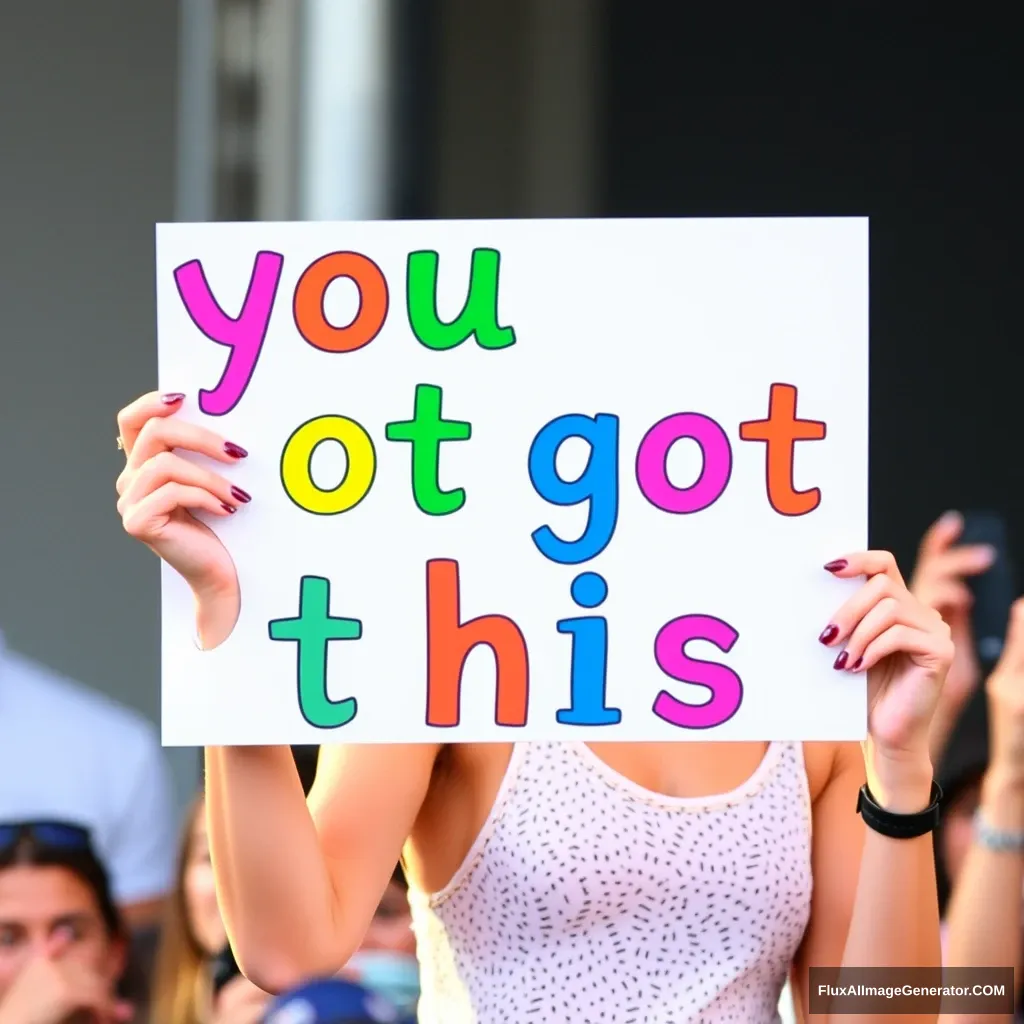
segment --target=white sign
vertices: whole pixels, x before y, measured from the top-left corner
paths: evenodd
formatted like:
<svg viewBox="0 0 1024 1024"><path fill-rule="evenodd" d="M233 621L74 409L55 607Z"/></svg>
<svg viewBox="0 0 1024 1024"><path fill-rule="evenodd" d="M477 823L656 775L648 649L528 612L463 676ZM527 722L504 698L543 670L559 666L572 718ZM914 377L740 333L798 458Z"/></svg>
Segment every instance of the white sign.
<svg viewBox="0 0 1024 1024"><path fill-rule="evenodd" d="M203 423L250 454L220 471L253 496L235 515L210 522L235 560L243 598L233 634L213 652L196 649L192 597L170 569L163 578L163 738L168 745L549 740L857 739L865 735L865 678L832 670L834 656L816 640L852 587L823 571L823 563L866 546L868 419L868 229L866 219L818 219L332 223L160 225L157 240L160 387L188 394L180 415Z"/></svg>

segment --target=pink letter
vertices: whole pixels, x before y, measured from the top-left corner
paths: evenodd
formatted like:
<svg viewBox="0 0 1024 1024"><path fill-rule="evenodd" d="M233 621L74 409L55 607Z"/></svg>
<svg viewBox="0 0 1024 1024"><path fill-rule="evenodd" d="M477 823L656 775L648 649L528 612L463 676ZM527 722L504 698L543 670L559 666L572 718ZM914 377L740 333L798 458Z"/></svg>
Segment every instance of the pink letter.
<svg viewBox="0 0 1024 1024"><path fill-rule="evenodd" d="M639 446L636 463L636 475L639 488L649 502L664 511L676 514L687 514L700 511L712 505L723 494L731 475L731 449L726 434L714 420L697 413L680 413L661 420L649 430ZM688 488L677 488L669 481L666 471L666 460L672 445L683 438L693 439L701 446L704 467L697 481Z"/></svg>
<svg viewBox="0 0 1024 1024"><path fill-rule="evenodd" d="M225 313L212 295L200 261L196 259L177 268L173 275L184 306L198 329L211 340L232 350L220 381L214 389L199 391L199 408L207 415L220 416L230 412L242 398L254 372L268 328L283 264L283 255L263 250L256 256L248 290L237 318L232 318Z"/></svg>
<svg viewBox="0 0 1024 1024"><path fill-rule="evenodd" d="M711 690L711 699L703 705L688 705L677 700L664 690L658 694L653 707L654 715L680 728L698 729L714 728L729 720L740 708L743 692L741 679L731 669L719 664L692 659L685 654L685 645L692 640L701 639L709 641L725 653L729 652L738 638L738 633L724 621L706 615L688 615L670 621L659 631L655 643L655 658L663 672L678 681L702 685Z"/></svg>

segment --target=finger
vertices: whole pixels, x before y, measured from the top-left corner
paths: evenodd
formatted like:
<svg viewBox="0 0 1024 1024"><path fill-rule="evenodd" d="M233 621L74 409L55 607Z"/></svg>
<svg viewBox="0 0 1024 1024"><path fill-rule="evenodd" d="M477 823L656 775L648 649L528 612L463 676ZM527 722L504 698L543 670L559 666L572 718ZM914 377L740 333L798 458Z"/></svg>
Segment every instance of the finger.
<svg viewBox="0 0 1024 1024"><path fill-rule="evenodd" d="M957 511L948 511L938 518L925 533L919 546L918 559L922 562L947 550L957 539L961 535L964 524L963 517Z"/></svg>
<svg viewBox="0 0 1024 1024"><path fill-rule="evenodd" d="M835 669L849 669L855 672L860 669L864 652L872 641L894 626L908 626L919 630L924 624L905 622L900 603L895 597L883 597L877 604L870 608L851 633L844 648L836 659Z"/></svg>
<svg viewBox="0 0 1024 1024"><path fill-rule="evenodd" d="M125 511L122 520L125 531L135 538L148 543L155 540L161 526L166 522L166 518L179 508L189 511L206 511L216 516L223 517L233 514L237 509L224 503L215 495L200 488L168 482Z"/></svg>
<svg viewBox="0 0 1024 1024"><path fill-rule="evenodd" d="M948 615L955 613L964 613L973 606L973 595L969 587L957 580L940 580L920 587L914 590L915 596L924 604Z"/></svg>
<svg viewBox="0 0 1024 1024"><path fill-rule="evenodd" d="M245 504L251 499L248 493L207 468L200 466L166 450L149 459L137 472L123 474L127 483L117 504L118 513L123 514L125 510L167 483L178 483L204 490L219 497L221 502L232 505Z"/></svg>
<svg viewBox="0 0 1024 1024"><path fill-rule="evenodd" d="M134 1007L131 1003L122 1000L114 1003L109 1014L109 1019L112 1024L124 1024L134 1019L136 1012Z"/></svg>
<svg viewBox="0 0 1024 1024"><path fill-rule="evenodd" d="M995 559L995 550L991 545L980 544L954 547L935 558L927 571L928 575L951 577L957 578L977 575L990 569Z"/></svg>
<svg viewBox="0 0 1024 1024"><path fill-rule="evenodd" d="M144 423L137 435L127 466L127 470L137 470L145 462L160 452L181 449L192 451L225 463L231 463L245 457L247 453L244 449L206 428L177 419L151 418Z"/></svg>
<svg viewBox="0 0 1024 1024"><path fill-rule="evenodd" d="M867 671L873 668L886 657L899 653L906 654L919 661L932 661L937 665L950 663L953 656L952 643L946 632L926 630L903 624L896 624L887 629L869 643L860 658L849 665L849 671Z"/></svg>
<svg viewBox="0 0 1024 1024"><path fill-rule="evenodd" d="M850 554L826 563L825 570L840 578L849 579L859 576L872 577L878 575L885 575L902 585L904 581L893 555L886 551L868 551Z"/></svg>
<svg viewBox="0 0 1024 1024"><path fill-rule="evenodd" d="M138 435L144 424L153 418L170 416L180 408L186 396L178 392L160 393L154 391L140 397L120 411L117 417L118 431L123 443L126 457L131 453Z"/></svg>

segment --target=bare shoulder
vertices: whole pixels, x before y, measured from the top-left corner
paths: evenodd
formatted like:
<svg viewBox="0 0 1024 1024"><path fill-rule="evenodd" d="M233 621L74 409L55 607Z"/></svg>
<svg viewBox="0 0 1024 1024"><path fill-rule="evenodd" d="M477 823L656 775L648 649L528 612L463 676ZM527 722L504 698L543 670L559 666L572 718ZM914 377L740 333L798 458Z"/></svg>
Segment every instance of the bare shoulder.
<svg viewBox="0 0 1024 1024"><path fill-rule="evenodd" d="M849 773L859 776L863 774L863 758L859 744L855 742L804 742L804 757L810 794L812 802L816 801L824 792L832 780L839 776Z"/></svg>

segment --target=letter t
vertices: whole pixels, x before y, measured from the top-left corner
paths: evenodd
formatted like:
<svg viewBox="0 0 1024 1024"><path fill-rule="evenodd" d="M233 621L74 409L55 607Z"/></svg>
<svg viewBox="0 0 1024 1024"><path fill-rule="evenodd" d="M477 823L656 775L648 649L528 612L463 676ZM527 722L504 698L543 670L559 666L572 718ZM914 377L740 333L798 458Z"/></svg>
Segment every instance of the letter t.
<svg viewBox="0 0 1024 1024"><path fill-rule="evenodd" d="M416 387L413 419L409 421L396 421L387 424L385 434L389 441L409 441L412 446L412 485L414 500L421 511L429 515L442 516L456 512L464 505L466 498L464 488L442 491L439 484L440 443L444 441L466 440L470 438L472 429L469 422L443 420L441 412L442 388L433 385L421 384Z"/></svg>
<svg viewBox="0 0 1024 1024"><path fill-rule="evenodd" d="M330 616L330 584L327 579L315 576L305 576L301 579L299 613L297 617L271 620L268 625L270 639L276 641L295 641L298 646L298 696L300 709L306 721L317 728L331 729L343 726L356 717L357 705L355 697L334 702L327 694L328 643L332 640L348 640L361 638L362 623L358 620Z"/></svg>

